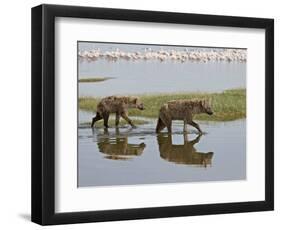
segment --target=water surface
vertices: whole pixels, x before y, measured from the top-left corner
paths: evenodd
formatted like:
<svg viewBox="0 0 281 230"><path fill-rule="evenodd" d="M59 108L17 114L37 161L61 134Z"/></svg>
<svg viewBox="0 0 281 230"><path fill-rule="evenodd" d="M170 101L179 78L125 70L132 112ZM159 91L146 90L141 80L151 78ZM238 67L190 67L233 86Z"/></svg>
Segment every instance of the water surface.
<svg viewBox="0 0 281 230"><path fill-rule="evenodd" d="M246 87L246 63L226 63L212 62L208 63L194 62L183 63L170 61L160 62L155 60L147 61L133 61L119 60L115 62L104 60L99 60L92 62L88 62L84 60L79 63L79 78L96 77L107 77L114 78L103 82L89 83L79 83L79 96L97 96L131 94L158 93L189 92L220 92L227 89L242 88Z"/></svg>
<svg viewBox="0 0 281 230"><path fill-rule="evenodd" d="M132 129L128 126L117 129L114 128L102 129L79 128L78 183L78 187L92 186L129 185L162 183L193 182L235 180L241 180L246 179L246 139L245 120L230 122L216 122L200 123L201 127L206 134L200 137L190 126L189 129L190 134L184 136L182 122L174 122L172 136L165 133L158 135L155 134L155 123L140 126L136 129Z"/></svg>
<svg viewBox="0 0 281 230"><path fill-rule="evenodd" d="M184 62L168 60L162 62L158 60L120 60L112 61L104 59L98 59L94 61L88 61L85 59L79 59L78 66L78 78L101 77L114 78L103 82L93 83L79 83L79 96L101 96L117 94L132 94L155 93L170 93L183 91L186 92L220 92L227 89L242 88L246 87L246 62L223 62L219 61L211 62ZM164 50L177 50L181 51L185 50L192 51L217 50L222 50L217 48L206 48L182 46L163 46L124 44L102 43L79 42L78 51L89 51L93 49L99 49L102 51L113 51L119 49L123 51L138 52L142 52L146 49L151 49L155 51Z"/></svg>

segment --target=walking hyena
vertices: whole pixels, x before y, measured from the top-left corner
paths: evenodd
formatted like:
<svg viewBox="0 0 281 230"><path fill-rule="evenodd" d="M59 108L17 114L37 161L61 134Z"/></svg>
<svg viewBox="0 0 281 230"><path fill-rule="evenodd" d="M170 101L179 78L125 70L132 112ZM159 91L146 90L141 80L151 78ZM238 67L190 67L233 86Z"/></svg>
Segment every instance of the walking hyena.
<svg viewBox="0 0 281 230"><path fill-rule="evenodd" d="M92 122L91 127L93 127L95 122L102 119L104 120L104 125L107 129L108 127L108 121L110 113L114 113L116 114L116 118L115 125L118 126L119 124L120 116L126 120L132 127L135 127L131 120L128 116L128 109L132 108L136 108L141 110L145 109L143 104L138 97L132 96L110 96L104 98L98 103L97 108L96 116L92 119Z"/></svg>
<svg viewBox="0 0 281 230"><path fill-rule="evenodd" d="M167 127L169 133L173 132L172 131L172 120L183 120L184 122L184 132L187 132L186 125L188 124L194 127L202 134L202 130L200 129L199 125L192 120L194 114L205 113L206 113L212 116L213 112L208 101L204 100L174 100L166 103L160 108L159 116L156 128L156 132L158 133L166 127Z"/></svg>

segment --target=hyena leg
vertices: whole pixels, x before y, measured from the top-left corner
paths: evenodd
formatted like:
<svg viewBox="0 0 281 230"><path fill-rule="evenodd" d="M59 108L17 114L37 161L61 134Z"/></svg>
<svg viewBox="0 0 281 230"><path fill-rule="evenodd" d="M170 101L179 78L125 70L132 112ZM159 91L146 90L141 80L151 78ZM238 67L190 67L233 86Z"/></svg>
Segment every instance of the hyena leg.
<svg viewBox="0 0 281 230"><path fill-rule="evenodd" d="M119 127L116 127L115 129L115 133L116 135L120 135L120 132Z"/></svg>
<svg viewBox="0 0 281 230"><path fill-rule="evenodd" d="M172 120L170 116L164 113L163 113L161 114L160 114L159 118L161 119L164 125L163 126L163 130L166 126L167 128L169 133L173 132L172 131Z"/></svg>
<svg viewBox="0 0 281 230"><path fill-rule="evenodd" d="M184 124L183 131L185 133L187 133L187 122L188 121L184 120Z"/></svg>
<svg viewBox="0 0 281 230"><path fill-rule="evenodd" d="M132 122L131 120L126 113L121 113L122 118L125 119L134 129L136 127Z"/></svg>
<svg viewBox="0 0 281 230"><path fill-rule="evenodd" d="M109 116L109 113L105 113L107 112L103 113L104 125L105 129L106 128L110 127L108 125Z"/></svg>
<svg viewBox="0 0 281 230"><path fill-rule="evenodd" d="M194 139L191 141L188 142L193 145L197 144L200 140L202 135L201 134L199 135Z"/></svg>
<svg viewBox="0 0 281 230"><path fill-rule="evenodd" d="M157 122L156 129L156 133L158 133L163 130L166 126L163 121L162 121L160 117L159 117Z"/></svg>
<svg viewBox="0 0 281 230"><path fill-rule="evenodd" d="M116 113L116 115L115 126L118 127L119 125L120 118L120 114L118 113Z"/></svg>
<svg viewBox="0 0 281 230"><path fill-rule="evenodd" d="M108 128L104 128L104 135L109 135L109 133Z"/></svg>
<svg viewBox="0 0 281 230"><path fill-rule="evenodd" d="M188 136L186 132L184 132L183 135L184 139L184 143L189 143L188 138Z"/></svg>
<svg viewBox="0 0 281 230"><path fill-rule="evenodd" d="M190 125L196 128L199 132L201 135L203 133L198 124L193 121L192 121L188 123L190 124Z"/></svg>
<svg viewBox="0 0 281 230"><path fill-rule="evenodd" d="M168 133L172 133L172 121L170 121L165 125L167 125Z"/></svg>
<svg viewBox="0 0 281 230"><path fill-rule="evenodd" d="M91 127L93 127L95 122L102 119L102 115L101 117L100 113L96 113L96 115L97 116L93 117L91 125Z"/></svg>

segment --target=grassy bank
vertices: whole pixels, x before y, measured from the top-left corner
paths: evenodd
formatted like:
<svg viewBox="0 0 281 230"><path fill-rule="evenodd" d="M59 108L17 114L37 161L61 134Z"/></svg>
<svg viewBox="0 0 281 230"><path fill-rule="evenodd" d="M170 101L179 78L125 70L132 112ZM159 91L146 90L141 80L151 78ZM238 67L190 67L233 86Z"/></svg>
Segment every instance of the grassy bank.
<svg viewBox="0 0 281 230"><path fill-rule="evenodd" d="M149 122L145 120L137 119L132 119L134 125L141 125L148 124ZM103 122L103 120L102 120L95 122L95 127L98 128L102 128L104 127ZM111 118L110 118L108 123L110 127L115 127L115 119ZM128 126L128 124L125 120L121 119L120 118L119 127L126 126L124 125ZM81 127L90 127L91 123L92 122L85 122L80 124Z"/></svg>
<svg viewBox="0 0 281 230"><path fill-rule="evenodd" d="M211 99L213 108L214 114L211 116L204 114L196 115L195 118L196 120L217 121L229 121L244 118L246 117L246 89L234 89L232 90L227 90L221 93L181 93L167 94L145 95L140 95L140 97L145 106L145 110L141 111L136 109L129 110L129 115L138 116L154 118L158 117L159 107L160 109L161 105L170 100L185 99ZM91 111L95 111L98 101L99 103L100 98L87 97L79 98L79 108L84 110Z"/></svg>
<svg viewBox="0 0 281 230"><path fill-rule="evenodd" d="M105 81L113 78L107 77L91 77L89 78L83 78L79 79L79 83L89 83L100 82Z"/></svg>

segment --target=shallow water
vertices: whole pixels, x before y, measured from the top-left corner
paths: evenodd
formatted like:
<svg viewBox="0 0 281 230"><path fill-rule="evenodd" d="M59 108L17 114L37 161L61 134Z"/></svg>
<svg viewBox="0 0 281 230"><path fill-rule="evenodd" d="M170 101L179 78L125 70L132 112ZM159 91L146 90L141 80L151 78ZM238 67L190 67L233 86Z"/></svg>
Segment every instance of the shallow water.
<svg viewBox="0 0 281 230"><path fill-rule="evenodd" d="M120 94L133 94L156 93L190 92L220 92L227 89L242 88L246 87L246 63L224 63L212 62L208 63L194 62L183 63L170 61L160 62L155 60L149 61L133 61L119 60L115 62L104 60L98 60L93 62L79 61L79 78L92 77L109 77L114 78L102 82L88 83L79 83L79 96L102 96Z"/></svg>
<svg viewBox="0 0 281 230"><path fill-rule="evenodd" d="M174 122L172 136L165 133L158 135L155 134L155 123L139 126L135 130L128 127L118 128L120 129L110 128L107 130L102 129L78 128L79 151L78 156L78 187L93 186L130 185L141 184L187 182L219 181L228 180L241 180L246 179L246 120L239 120L231 122L198 122L205 133L201 138L191 127L187 136L183 134L183 126L182 122Z"/></svg>

